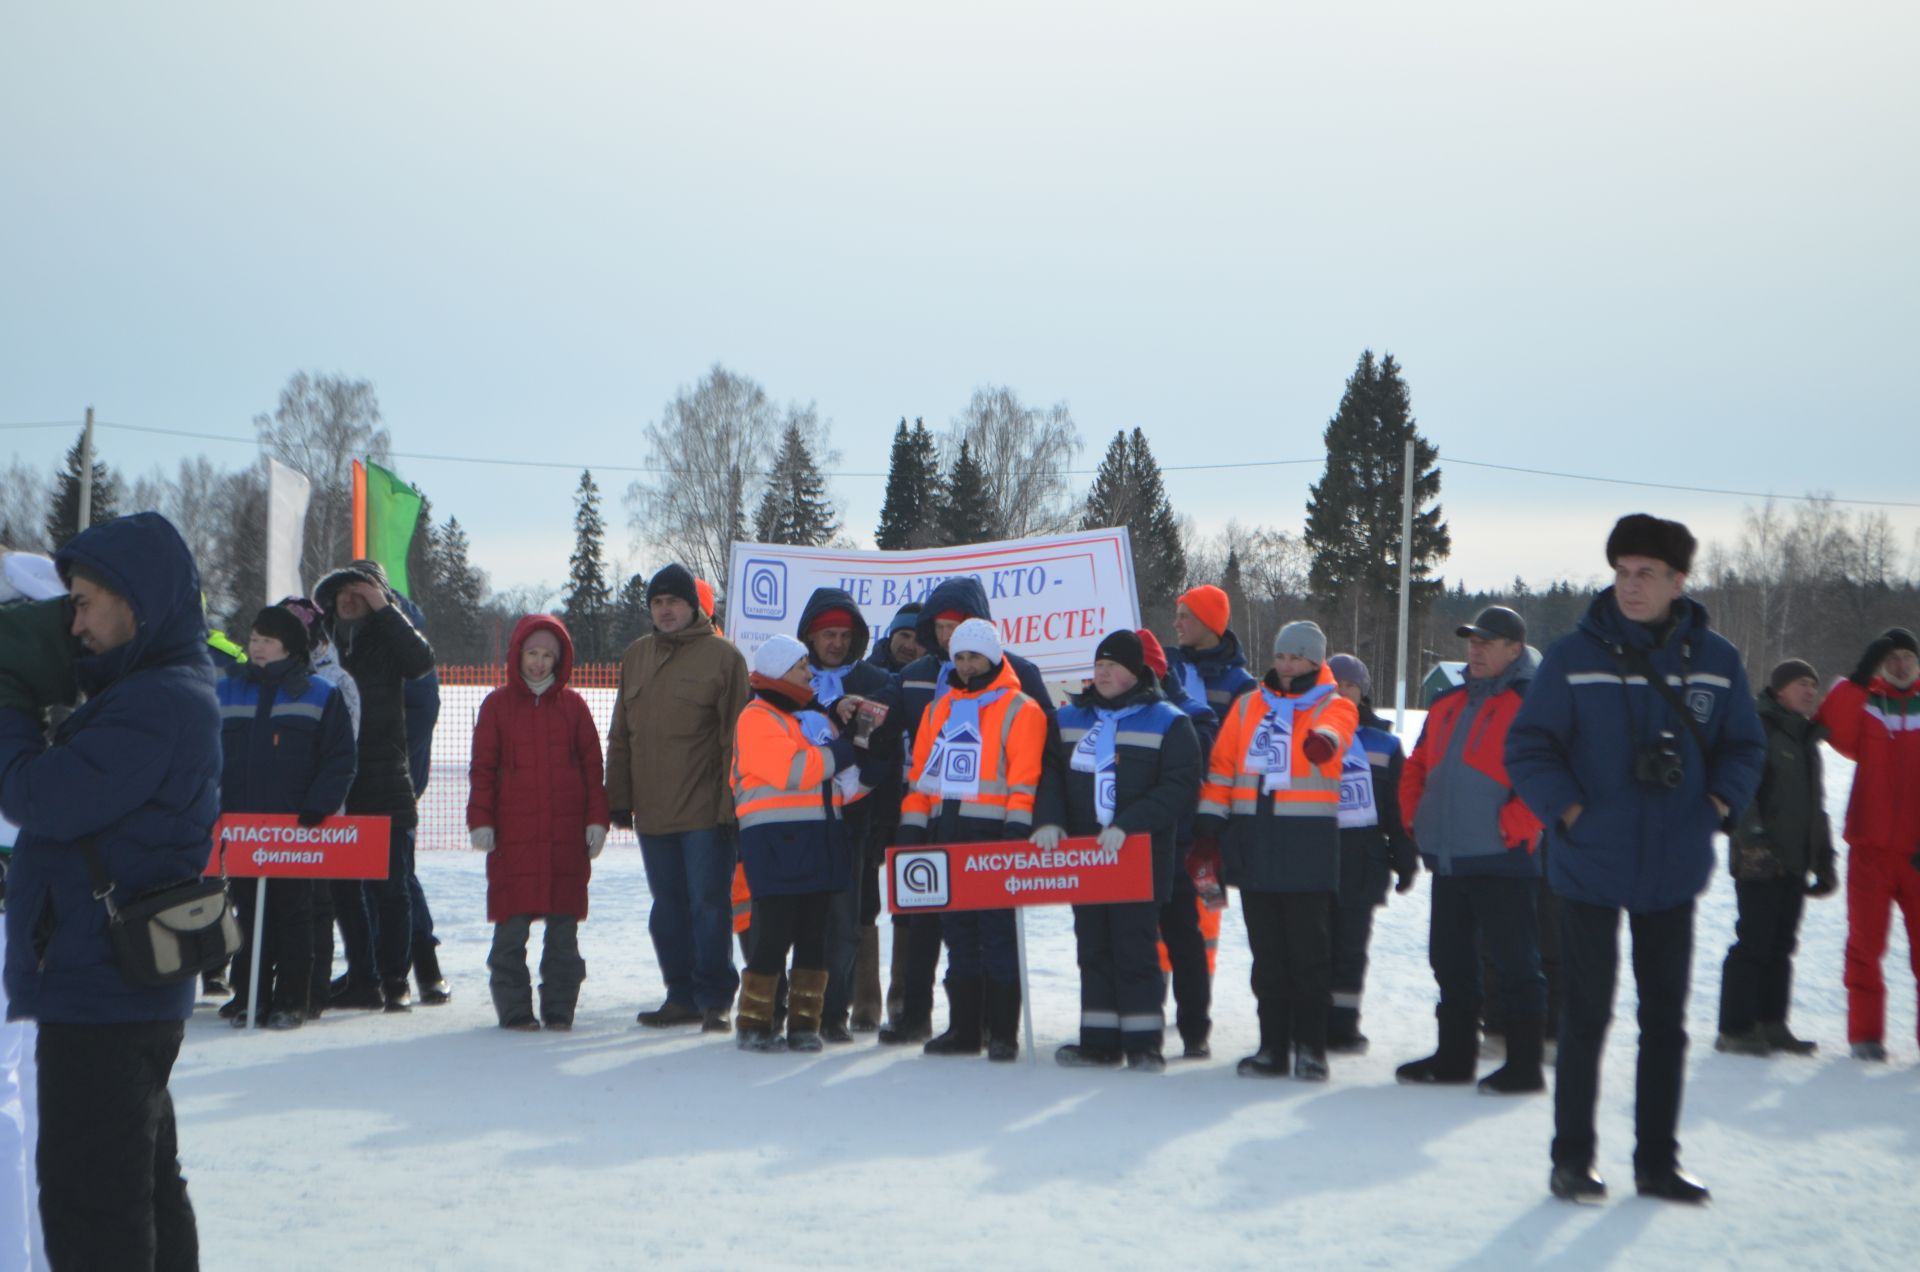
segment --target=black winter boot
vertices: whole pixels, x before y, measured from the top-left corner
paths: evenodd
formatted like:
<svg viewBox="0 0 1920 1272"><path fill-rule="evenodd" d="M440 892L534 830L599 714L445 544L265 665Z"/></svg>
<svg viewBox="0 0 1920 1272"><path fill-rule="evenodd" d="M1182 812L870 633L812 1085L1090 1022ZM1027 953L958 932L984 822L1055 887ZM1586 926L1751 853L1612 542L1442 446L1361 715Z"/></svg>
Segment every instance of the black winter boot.
<svg viewBox="0 0 1920 1272"><path fill-rule="evenodd" d="M1294 1049L1293 1076L1301 1081L1326 1082L1329 1077L1329 1069L1325 1050L1299 1043Z"/></svg>
<svg viewBox="0 0 1920 1272"><path fill-rule="evenodd" d="M1358 1008L1336 1006L1329 1009L1327 1019L1327 1051L1335 1054L1362 1055L1366 1053L1371 1041L1360 1032Z"/></svg>
<svg viewBox="0 0 1920 1272"><path fill-rule="evenodd" d="M949 974L945 983L949 1008L949 1029L927 1041L923 1049L926 1055L978 1056L982 1046L980 1026L984 993L982 978L975 976L966 977Z"/></svg>
<svg viewBox="0 0 1920 1272"><path fill-rule="evenodd" d="M1399 1066L1396 1070L1396 1079L1403 1084L1442 1084L1463 1085L1474 1080L1478 1056L1475 1024L1470 1014L1444 1008L1438 1011L1438 1045L1435 1055Z"/></svg>
<svg viewBox="0 0 1920 1272"><path fill-rule="evenodd" d="M1016 982L1009 984L987 981L985 988L985 1004L989 1036L988 1057L990 1061L1008 1062L1018 1058L1022 998L1020 985Z"/></svg>
<svg viewBox="0 0 1920 1272"><path fill-rule="evenodd" d="M381 992L383 1000L383 1010L388 1013L396 1013L409 1012L412 1008L411 988L406 979L404 977L381 982Z"/></svg>
<svg viewBox="0 0 1920 1272"><path fill-rule="evenodd" d="M1810 1056L1818 1052L1818 1043L1795 1036L1784 1021L1760 1022L1759 1028L1772 1050L1793 1055Z"/></svg>
<svg viewBox="0 0 1920 1272"><path fill-rule="evenodd" d="M1238 1076L1258 1078L1277 1078L1289 1076L1292 1058L1286 1053L1263 1049L1254 1055L1246 1057L1239 1061L1236 1070Z"/></svg>
<svg viewBox="0 0 1920 1272"><path fill-rule="evenodd" d="M1055 1055L1056 1063L1062 1067L1077 1068L1107 1068L1118 1067L1122 1062L1122 1053L1118 1048L1102 1047L1092 1047L1080 1044L1068 1044L1057 1048Z"/></svg>
<svg viewBox="0 0 1920 1272"><path fill-rule="evenodd" d="M1506 1064L1478 1083L1478 1092L1487 1095L1509 1095L1537 1093L1547 1089L1541 1067L1544 1044L1544 1021L1537 1017L1516 1017L1508 1021L1506 1035Z"/></svg>
<svg viewBox="0 0 1920 1272"><path fill-rule="evenodd" d="M450 987L441 972L437 957L437 947L430 938L417 937L414 943L413 956L413 969L419 992L418 1002L425 1006L443 1005L451 999Z"/></svg>

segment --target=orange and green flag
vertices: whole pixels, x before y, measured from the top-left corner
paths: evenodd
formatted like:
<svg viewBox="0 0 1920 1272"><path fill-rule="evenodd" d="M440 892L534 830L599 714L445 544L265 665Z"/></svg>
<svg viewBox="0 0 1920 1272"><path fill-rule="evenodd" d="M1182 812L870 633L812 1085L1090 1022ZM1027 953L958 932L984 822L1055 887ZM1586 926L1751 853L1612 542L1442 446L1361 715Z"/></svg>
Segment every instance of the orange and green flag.
<svg viewBox="0 0 1920 1272"><path fill-rule="evenodd" d="M353 462L353 550L355 558L373 560L383 567L394 589L404 596L411 596L407 567L408 551L419 519L422 501L418 492L396 474L369 460Z"/></svg>

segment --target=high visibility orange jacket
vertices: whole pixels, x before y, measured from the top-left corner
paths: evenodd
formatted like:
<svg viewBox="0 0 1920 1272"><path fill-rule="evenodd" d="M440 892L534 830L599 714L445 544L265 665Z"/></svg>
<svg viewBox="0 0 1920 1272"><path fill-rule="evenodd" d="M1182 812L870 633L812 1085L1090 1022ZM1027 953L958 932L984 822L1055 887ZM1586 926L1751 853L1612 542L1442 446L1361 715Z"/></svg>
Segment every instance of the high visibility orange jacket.
<svg viewBox="0 0 1920 1272"><path fill-rule="evenodd" d="M1048 726L1046 713L1034 699L1022 692L1016 669L1004 659L984 686L973 689L956 687L933 703L915 734L913 758L897 842L908 844L994 840L1027 836L1031 828L1035 801L1046 761ZM957 799L943 794L941 772L929 773L929 762L958 702L979 703L978 791Z"/></svg>
<svg viewBox="0 0 1920 1272"><path fill-rule="evenodd" d="M1199 806L1196 834L1221 838L1224 881L1245 890L1281 892L1330 892L1338 890L1339 842L1338 811L1342 761L1358 725L1358 708L1332 691L1333 677L1323 664L1308 693L1326 690L1315 704L1297 711L1290 734L1287 788L1266 791L1266 774L1249 770L1246 753L1273 707L1269 695L1284 701L1306 695L1283 690L1271 671L1258 687L1230 705L1213 748ZM1306 739L1317 732L1332 745L1329 759L1317 765L1306 757Z"/></svg>
<svg viewBox="0 0 1920 1272"><path fill-rule="evenodd" d="M752 895L762 897L841 891L851 884L853 872L852 845L842 817L842 796L832 777L853 762L851 742L841 735L824 744L811 741L800 717L804 713L781 695L762 690L742 710L735 732L730 784L740 827L740 857Z"/></svg>

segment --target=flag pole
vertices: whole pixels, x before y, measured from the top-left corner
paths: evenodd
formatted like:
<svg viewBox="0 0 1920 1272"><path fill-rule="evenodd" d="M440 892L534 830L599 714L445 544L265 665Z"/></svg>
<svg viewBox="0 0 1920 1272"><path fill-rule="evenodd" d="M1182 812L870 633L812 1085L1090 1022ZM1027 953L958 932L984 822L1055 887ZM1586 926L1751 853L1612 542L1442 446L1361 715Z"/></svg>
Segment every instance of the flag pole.
<svg viewBox="0 0 1920 1272"><path fill-rule="evenodd" d="M355 459L352 463L352 557L357 560L367 558L367 475L364 463Z"/></svg>

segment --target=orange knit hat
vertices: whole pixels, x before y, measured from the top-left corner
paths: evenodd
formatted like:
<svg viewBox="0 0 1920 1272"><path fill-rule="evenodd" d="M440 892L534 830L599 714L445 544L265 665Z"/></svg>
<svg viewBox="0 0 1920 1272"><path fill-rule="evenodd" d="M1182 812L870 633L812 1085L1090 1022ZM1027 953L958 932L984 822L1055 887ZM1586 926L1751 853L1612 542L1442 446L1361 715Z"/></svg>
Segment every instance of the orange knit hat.
<svg viewBox="0 0 1920 1272"><path fill-rule="evenodd" d="M1200 585L1181 595L1177 600L1216 636L1224 635L1230 621L1230 602L1226 593L1218 587L1210 585Z"/></svg>

